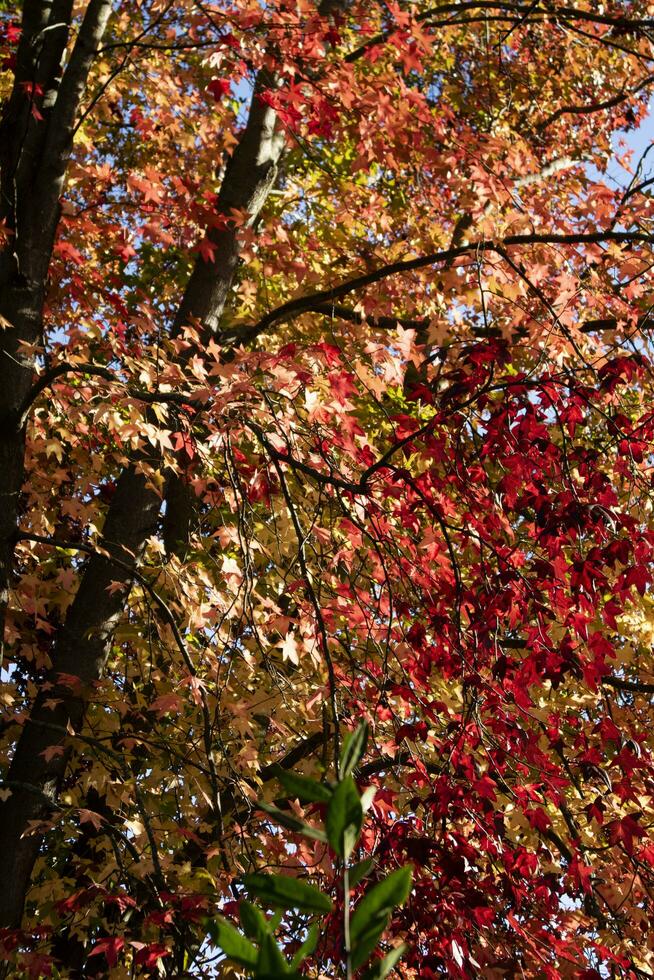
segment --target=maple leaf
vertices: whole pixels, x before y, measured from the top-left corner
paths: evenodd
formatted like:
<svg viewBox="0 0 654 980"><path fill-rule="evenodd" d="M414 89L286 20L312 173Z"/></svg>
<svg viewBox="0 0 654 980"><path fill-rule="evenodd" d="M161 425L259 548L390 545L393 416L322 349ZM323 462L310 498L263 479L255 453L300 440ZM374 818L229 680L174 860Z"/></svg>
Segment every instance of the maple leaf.
<svg viewBox="0 0 654 980"><path fill-rule="evenodd" d="M280 793L273 772L308 794L311 817L334 826L341 797L356 827L365 809L357 858L376 857L351 892L351 922L407 860L415 865L409 904L383 924L387 966L404 940L400 973L494 976L519 965L525 976L599 975L651 969L642 942L654 913L652 856L654 573L652 350L648 299L654 288L648 187L615 187L604 176L613 144L644 120L654 85L645 68L648 4L576 4L562 25L499 0L491 18L436 16L430 3L230 4L228 12L115 4L103 37L98 6L82 0L37 39L38 81L26 81L22 55L34 47L10 12L0 17L0 62L21 69L2 80L12 125L3 127L2 186L10 189L0 233L0 398L11 460L0 468L0 611L5 648L0 690L4 734L0 872L11 884L0 905L0 929L19 975L76 972L60 930L65 917L98 972L162 973L180 924L200 975L216 967L204 920L219 908L240 931L245 903L225 899L252 861L343 902L342 868L320 837L302 836L306 810L294 802L278 828L255 808ZM316 921L321 937L307 970L345 976L341 906ZM144 848L157 885L157 907L145 908L133 861ZM302 918L290 915L275 936L288 960L306 939ZM363 761L346 732L362 717L371 727ZM374 809L356 805L362 778L374 781ZM62 728L75 748L64 779L52 781L64 760ZM95 38L98 58L79 57L87 31ZM243 844L216 833L217 813ZM56 48L70 37L63 73Z"/></svg>
<svg viewBox="0 0 654 980"><path fill-rule="evenodd" d="M612 844L623 844L627 854L632 855L634 852L634 840L646 836L646 831L642 828L638 822L640 814L628 815L620 819L617 819L606 824L606 829Z"/></svg>
<svg viewBox="0 0 654 980"><path fill-rule="evenodd" d="M115 246L114 251L121 261L127 263L132 258L136 256L137 252L129 242L124 242Z"/></svg>
<svg viewBox="0 0 654 980"><path fill-rule="evenodd" d="M165 957L170 955L170 951L162 944L158 943L150 943L137 950L135 957L135 963L144 966L149 969L156 968L160 960Z"/></svg>
<svg viewBox="0 0 654 980"><path fill-rule="evenodd" d="M157 713L160 717L169 712L177 712L181 710L182 700L180 696L173 693L158 696L150 705L151 709Z"/></svg>
<svg viewBox="0 0 654 980"><path fill-rule="evenodd" d="M77 811L79 816L80 824L89 823L93 826L95 830L100 830L105 819L99 814L86 808L81 808Z"/></svg>
<svg viewBox="0 0 654 980"><path fill-rule="evenodd" d="M44 117L39 110L36 103L36 99L41 97L45 94L43 88L39 83L28 81L21 81L20 85L25 95L30 100L30 113L37 122L43 121Z"/></svg>
<svg viewBox="0 0 654 980"><path fill-rule="evenodd" d="M118 963L119 954L125 946L125 939L119 935L102 939L94 945L87 955L90 957L104 955L110 968L116 967Z"/></svg>
<svg viewBox="0 0 654 980"><path fill-rule="evenodd" d="M196 450L195 446L195 442L191 436L185 432L173 432L171 438L171 443L173 448L178 452L183 449L190 460L194 458Z"/></svg>
<svg viewBox="0 0 654 980"><path fill-rule="evenodd" d="M215 78L208 84L207 89L216 101L220 101L223 97L229 93L231 89L231 81L228 79L221 79Z"/></svg>
<svg viewBox="0 0 654 980"><path fill-rule="evenodd" d="M124 825L126 828L133 836L138 837L142 835L145 831L144 826L140 820L125 820Z"/></svg>
<svg viewBox="0 0 654 980"><path fill-rule="evenodd" d="M204 262L208 263L212 263L215 261L216 247L214 243L206 236L197 243L197 248Z"/></svg>
<svg viewBox="0 0 654 980"><path fill-rule="evenodd" d="M66 241L60 241L55 244L54 253L64 259L72 261L77 266L83 266L86 260L79 250L71 243Z"/></svg>
<svg viewBox="0 0 654 980"><path fill-rule="evenodd" d="M293 631L289 631L281 644L282 660L284 661L288 660L295 665L299 665L298 644Z"/></svg>

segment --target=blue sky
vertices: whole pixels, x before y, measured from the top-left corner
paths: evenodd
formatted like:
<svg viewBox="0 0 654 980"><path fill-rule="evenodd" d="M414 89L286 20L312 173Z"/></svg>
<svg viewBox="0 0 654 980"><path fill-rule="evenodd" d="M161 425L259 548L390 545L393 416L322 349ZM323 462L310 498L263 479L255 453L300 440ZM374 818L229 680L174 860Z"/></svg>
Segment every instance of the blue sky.
<svg viewBox="0 0 654 980"><path fill-rule="evenodd" d="M631 160L632 169L635 169L641 155L654 140L654 99L650 104L650 112L637 131L625 134L617 134L612 141L617 155L622 155L626 149L634 150ZM611 186L618 185L624 188L629 182L632 176L619 163L615 157L609 164L605 178ZM646 160L642 180L654 173L654 150ZM597 178L601 179L595 168L589 165L589 173L594 174Z"/></svg>

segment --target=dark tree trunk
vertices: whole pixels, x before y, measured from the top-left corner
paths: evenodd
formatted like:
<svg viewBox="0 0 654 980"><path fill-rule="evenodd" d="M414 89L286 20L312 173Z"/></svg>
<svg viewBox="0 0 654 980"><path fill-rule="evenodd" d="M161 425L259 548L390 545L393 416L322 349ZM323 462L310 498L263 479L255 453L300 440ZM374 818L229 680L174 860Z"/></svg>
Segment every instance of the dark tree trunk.
<svg viewBox="0 0 654 980"><path fill-rule="evenodd" d="M82 726L90 685L102 676L116 626L124 611L133 579L147 540L155 528L162 501L136 468L130 465L121 475L104 524L102 545L110 557L95 554L89 559L74 601L54 645L49 679L55 688L38 695L20 735L6 781L12 795L0 806L0 879L5 885L0 892L0 926L19 926L35 862L43 841L43 833L24 834L30 821L46 819L56 810L58 795L70 755L70 734ZM41 229L41 236L25 237L26 262L6 252L0 259L0 313L14 325L1 338L5 345L0 364L0 592L6 604L11 582L24 463L24 430L20 424L21 406L30 392L34 371L33 364L16 364L13 357L21 340L39 341L47 273L58 220L59 201L76 117L86 78L109 14L109 5L101 0L90 0L76 44L59 87L54 76L49 88L51 104L46 135L30 137L30 179L22 185L26 203L21 213L21 198L11 191L11 227L20 226L20 213L27 215L23 228ZM271 82L262 75L257 83L247 126L227 167L217 206L223 214L234 208L249 211L249 225L255 221L275 181L284 138L277 132L275 112L258 99L260 89ZM173 329L176 333L192 318L200 320L208 337L217 331L238 264L240 248L237 229L230 226L210 234L216 251L212 263L198 259L183 296ZM175 542L187 535L188 499L176 482L170 500L181 500L184 528L175 523L175 503L167 512L167 535ZM2 172L6 175L19 157L15 153ZM32 38L47 19L42 12ZM39 195L28 196L29 187L40 186ZM109 585L120 581L123 589L109 591ZM62 53L60 44L53 64L59 65ZM61 675L78 678L78 683L65 682ZM70 4L57 15L70 17ZM62 746L63 753L48 753L48 749ZM30 65L26 63L23 77L30 79ZM39 4L27 4L34 14ZM9 107L16 114L17 99ZM35 129L27 119L29 134Z"/></svg>

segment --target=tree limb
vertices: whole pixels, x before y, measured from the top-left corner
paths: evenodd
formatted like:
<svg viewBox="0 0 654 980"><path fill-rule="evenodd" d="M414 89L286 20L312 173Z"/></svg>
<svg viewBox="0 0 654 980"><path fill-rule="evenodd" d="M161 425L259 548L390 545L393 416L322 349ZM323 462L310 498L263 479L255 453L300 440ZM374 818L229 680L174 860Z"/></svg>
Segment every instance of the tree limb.
<svg viewBox="0 0 654 980"><path fill-rule="evenodd" d="M286 321L318 307L326 307L350 293L382 281L392 276L420 269L443 262L450 262L465 255L492 252L499 254L508 247L544 244L548 245L576 245L599 244L606 242L630 243L639 242L654 244L654 236L640 232L624 232L602 231L586 233L540 233L512 235L498 242L488 241L476 241L410 259L397 261L380 267L366 274L344 281L338 285L290 300L269 312L256 323L245 327L235 327L222 334L223 339L242 343L253 340L268 328L282 321Z"/></svg>
<svg viewBox="0 0 654 980"><path fill-rule="evenodd" d="M544 120L536 125L536 132L542 132L564 115L583 115L592 114L612 108L624 102L654 82L654 74L650 74L634 87L622 92L607 100L586 105L566 106L560 107Z"/></svg>

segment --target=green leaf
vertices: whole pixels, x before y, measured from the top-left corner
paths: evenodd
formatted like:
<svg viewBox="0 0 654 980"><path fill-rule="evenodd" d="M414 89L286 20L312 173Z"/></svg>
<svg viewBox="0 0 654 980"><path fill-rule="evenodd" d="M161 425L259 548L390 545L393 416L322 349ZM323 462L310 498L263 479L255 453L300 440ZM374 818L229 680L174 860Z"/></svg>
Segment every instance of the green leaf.
<svg viewBox="0 0 654 980"><path fill-rule="evenodd" d="M356 785L352 776L348 776L337 785L327 810L325 825L329 842L333 850L347 862L357 842L363 822L363 812L359 795Z"/></svg>
<svg viewBox="0 0 654 980"><path fill-rule="evenodd" d="M267 933L263 939L256 964L256 972L255 976L261 980L265 978L275 978L281 975L287 976L291 971L288 964L278 947L274 939L270 933Z"/></svg>
<svg viewBox="0 0 654 980"><path fill-rule="evenodd" d="M355 969L363 963L373 951L387 924L394 907L401 905L407 900L411 888L412 870L408 865L392 873L379 883L370 889L356 907L350 923L350 933L352 949L351 959L352 965Z"/></svg>
<svg viewBox="0 0 654 980"><path fill-rule="evenodd" d="M331 789L326 785L310 778L293 773L276 766L274 774L276 779L280 782L292 798L297 798L303 802L323 802L328 803L332 795Z"/></svg>
<svg viewBox="0 0 654 980"><path fill-rule="evenodd" d="M243 881L247 889L269 907L288 909L296 908L302 911L324 913L330 912L332 908L332 902L328 895L311 885L292 877L280 875L257 874L245 875Z"/></svg>
<svg viewBox="0 0 654 980"><path fill-rule="evenodd" d="M368 812L373 802L377 792L377 786L368 786L361 796L361 804L364 814Z"/></svg>
<svg viewBox="0 0 654 980"><path fill-rule="evenodd" d="M317 923L312 923L308 930L307 936L291 962L291 967L295 970L303 961L303 960L312 954L316 948L319 936L319 932Z"/></svg>
<svg viewBox="0 0 654 980"><path fill-rule="evenodd" d="M288 829L327 844L327 836L322 830L311 827L298 818L275 807L264 802L259 802L257 806L272 817L280 824Z"/></svg>
<svg viewBox="0 0 654 980"><path fill-rule="evenodd" d="M412 869L410 865L405 866L393 872L377 884L370 888L358 904L352 916L350 927L350 934L353 942L368 920L378 914L390 914L394 907L401 905L406 901L410 893L412 877Z"/></svg>
<svg viewBox="0 0 654 980"><path fill-rule="evenodd" d="M399 961L404 954L407 948L406 944L401 944L390 952L384 957L376 962L366 971L361 980L384 980Z"/></svg>
<svg viewBox="0 0 654 980"><path fill-rule="evenodd" d="M352 949L350 957L352 968L356 969L364 963L376 948L383 933L389 924L390 912L376 914L369 918L358 934L356 940L351 940Z"/></svg>
<svg viewBox="0 0 654 980"><path fill-rule="evenodd" d="M283 910L279 910L274 912L270 919L268 921L268 928L272 935L275 932L281 923L283 916Z"/></svg>
<svg viewBox="0 0 654 980"><path fill-rule="evenodd" d="M350 775L360 761L364 754L367 745L369 730L368 723L364 721L358 726L356 730L348 735L344 741L340 761L340 778L342 779Z"/></svg>
<svg viewBox="0 0 654 980"><path fill-rule="evenodd" d="M247 936L260 944L265 934L270 931L268 923L262 912L255 906L245 900L241 900L239 904L239 915L242 926Z"/></svg>
<svg viewBox="0 0 654 980"><path fill-rule="evenodd" d="M351 868L349 872L349 879L350 887L353 888L361 882L371 871L375 863L373 858L366 858Z"/></svg>
<svg viewBox="0 0 654 980"><path fill-rule="evenodd" d="M254 946L232 925L223 918L218 918L208 923L208 930L212 940L229 959L247 967L254 967L257 961L257 952Z"/></svg>

